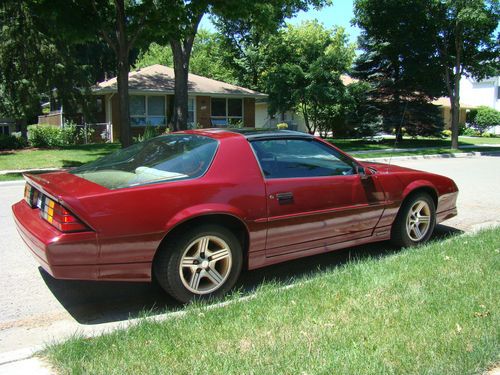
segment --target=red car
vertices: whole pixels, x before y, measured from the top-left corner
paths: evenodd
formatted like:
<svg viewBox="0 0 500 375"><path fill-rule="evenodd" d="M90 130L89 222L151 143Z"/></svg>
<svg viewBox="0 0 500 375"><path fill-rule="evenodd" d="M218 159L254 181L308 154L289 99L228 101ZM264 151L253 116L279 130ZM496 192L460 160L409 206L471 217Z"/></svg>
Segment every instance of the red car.
<svg viewBox="0 0 500 375"><path fill-rule="evenodd" d="M457 186L450 178L396 166L355 160L330 144L310 135L291 131L206 129L163 135L125 149L74 170L26 176L25 198L12 207L19 233L43 268L57 279L149 281L154 277L166 291L178 300L185 302L195 297L210 297L222 295L234 285L242 269L254 269L272 264L352 246L390 239L399 246L412 246L429 240L436 224L456 215Z"/></svg>

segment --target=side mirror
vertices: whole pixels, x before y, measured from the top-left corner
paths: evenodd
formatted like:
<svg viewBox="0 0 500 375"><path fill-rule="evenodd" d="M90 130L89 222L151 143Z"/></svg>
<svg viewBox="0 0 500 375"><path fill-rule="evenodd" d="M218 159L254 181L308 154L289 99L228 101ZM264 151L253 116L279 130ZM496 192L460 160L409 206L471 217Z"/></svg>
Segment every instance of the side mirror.
<svg viewBox="0 0 500 375"><path fill-rule="evenodd" d="M359 175L361 179L368 179L373 173L371 169L369 168L363 167L361 166L357 166L356 169L357 174Z"/></svg>

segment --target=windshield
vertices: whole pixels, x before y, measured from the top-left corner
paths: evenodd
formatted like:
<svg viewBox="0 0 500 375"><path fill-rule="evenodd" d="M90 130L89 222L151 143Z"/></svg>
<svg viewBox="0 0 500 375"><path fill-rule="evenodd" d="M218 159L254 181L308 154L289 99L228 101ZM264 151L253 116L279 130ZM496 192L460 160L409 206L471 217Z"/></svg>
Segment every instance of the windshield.
<svg viewBox="0 0 500 375"><path fill-rule="evenodd" d="M207 171L215 154L218 144L216 140L204 136L185 134L172 134L157 137L118 151L110 155L75 169L70 172L75 175L103 186L110 189L114 189L134 186L163 181L170 181L200 177Z"/></svg>

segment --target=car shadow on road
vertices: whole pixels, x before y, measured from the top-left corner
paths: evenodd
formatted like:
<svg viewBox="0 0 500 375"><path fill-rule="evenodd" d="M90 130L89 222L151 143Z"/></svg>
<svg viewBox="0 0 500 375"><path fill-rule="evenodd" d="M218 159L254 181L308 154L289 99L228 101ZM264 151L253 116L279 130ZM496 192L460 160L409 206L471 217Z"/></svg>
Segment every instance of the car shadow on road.
<svg viewBox="0 0 500 375"><path fill-rule="evenodd" d="M171 298L155 283L103 282L56 280L39 267L40 273L45 283L56 298L75 320L81 324L91 325L125 320L145 315L154 315L176 310L182 309L182 305ZM252 271L243 272L236 287L245 295L250 294L261 285L270 282L278 282L282 284L290 284L304 276L341 266L354 259L362 259L370 257L384 257L400 251L386 242L382 242L354 247L275 265ZM442 225L437 225L432 241L440 241L447 237L463 233L460 230Z"/></svg>

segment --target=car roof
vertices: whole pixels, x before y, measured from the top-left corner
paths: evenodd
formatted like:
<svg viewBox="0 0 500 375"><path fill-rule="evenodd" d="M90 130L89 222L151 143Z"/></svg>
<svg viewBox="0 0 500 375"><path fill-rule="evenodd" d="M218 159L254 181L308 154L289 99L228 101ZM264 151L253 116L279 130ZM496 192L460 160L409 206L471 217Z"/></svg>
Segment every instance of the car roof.
<svg viewBox="0 0 500 375"><path fill-rule="evenodd" d="M248 141L268 139L313 139L314 137L309 134L296 131L275 129L257 128L209 128L205 129L201 129L193 131L187 131L190 133L194 132L212 136L226 134L226 135L233 134L238 134L244 136Z"/></svg>

